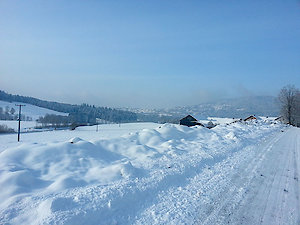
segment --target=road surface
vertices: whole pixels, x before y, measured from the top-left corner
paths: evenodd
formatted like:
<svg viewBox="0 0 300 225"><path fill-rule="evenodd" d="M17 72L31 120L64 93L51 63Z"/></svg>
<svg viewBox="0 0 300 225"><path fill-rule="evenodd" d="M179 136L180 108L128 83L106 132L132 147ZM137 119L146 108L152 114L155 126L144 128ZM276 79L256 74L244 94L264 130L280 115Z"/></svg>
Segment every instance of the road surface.
<svg viewBox="0 0 300 225"><path fill-rule="evenodd" d="M244 149L240 149L233 153L228 157L221 161L205 168L193 177L190 177L189 182L184 186L177 188L170 188L168 192L162 194L159 198L158 202L147 209L139 216L135 224L160 224L166 222L169 224L207 224L211 225L224 224L259 225L259 224L272 225L300 225L300 204L299 197L300 187L299 183L300 165L300 128L290 128L267 138L262 142L252 145L244 146Z"/></svg>
<svg viewBox="0 0 300 225"><path fill-rule="evenodd" d="M300 202L299 198L300 186L299 180L300 168L300 128L291 128L274 137L270 140L257 146L257 149L249 148L244 151L239 151L231 160L222 162L220 166L224 163L224 171L220 175L220 179L212 179L205 185L213 186L213 189L218 190L207 202L206 207L200 207L200 216L196 224L267 224L300 225ZM230 167L226 166L232 161L232 172L230 175ZM216 173L214 177L219 176ZM225 171L229 169L228 173Z"/></svg>

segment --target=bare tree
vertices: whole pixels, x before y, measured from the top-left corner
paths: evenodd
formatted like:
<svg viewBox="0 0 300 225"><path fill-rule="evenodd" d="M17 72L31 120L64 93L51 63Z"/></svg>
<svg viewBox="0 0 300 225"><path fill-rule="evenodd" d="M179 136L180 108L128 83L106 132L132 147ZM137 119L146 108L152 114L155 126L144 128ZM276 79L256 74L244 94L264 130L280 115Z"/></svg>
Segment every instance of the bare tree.
<svg viewBox="0 0 300 225"><path fill-rule="evenodd" d="M15 115L13 114L17 111L13 108L11 108L10 111L11 115Z"/></svg>
<svg viewBox="0 0 300 225"><path fill-rule="evenodd" d="M298 89L293 85L288 85L284 87L283 87L280 92L278 97L281 104L281 112L284 119L287 123L292 125L296 125L297 111L299 98L300 94L299 89Z"/></svg>

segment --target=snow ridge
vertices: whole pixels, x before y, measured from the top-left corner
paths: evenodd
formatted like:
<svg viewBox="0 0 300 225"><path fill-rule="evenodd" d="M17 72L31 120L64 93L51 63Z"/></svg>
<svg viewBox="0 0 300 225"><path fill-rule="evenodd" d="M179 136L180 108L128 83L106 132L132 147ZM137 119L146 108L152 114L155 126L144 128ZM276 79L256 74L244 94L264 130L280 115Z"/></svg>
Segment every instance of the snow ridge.
<svg viewBox="0 0 300 225"><path fill-rule="evenodd" d="M272 147L268 139L272 137L272 143L280 138L282 126L269 123L257 122L245 124L240 123L218 126L210 130L202 127L196 127L190 128L177 125L165 124L153 129L147 129L117 138L102 140L88 141L78 138L73 138L69 141L53 143L26 143L17 147L8 148L0 154L0 185L8 189L0 195L1 202L0 221L4 223L19 224L25 222L29 224L197 224L217 224L226 220L233 222L226 212L233 210L241 204L250 183L255 178L264 159Z"/></svg>

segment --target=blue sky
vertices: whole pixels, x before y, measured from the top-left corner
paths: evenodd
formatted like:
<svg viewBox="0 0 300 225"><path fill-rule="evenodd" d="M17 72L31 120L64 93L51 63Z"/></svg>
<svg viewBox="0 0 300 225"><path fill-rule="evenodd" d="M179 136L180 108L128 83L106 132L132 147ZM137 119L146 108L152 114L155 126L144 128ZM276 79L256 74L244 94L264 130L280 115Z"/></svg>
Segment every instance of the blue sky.
<svg viewBox="0 0 300 225"><path fill-rule="evenodd" d="M98 1L94 0L28 1L0 0L0 89L10 93L31 96L49 100L71 103L80 103L84 102L101 106L120 107L136 107L155 108L190 105L222 98L256 95L276 95L283 85L293 84L300 89L300 1L287 0L211 1L139 1Z"/></svg>

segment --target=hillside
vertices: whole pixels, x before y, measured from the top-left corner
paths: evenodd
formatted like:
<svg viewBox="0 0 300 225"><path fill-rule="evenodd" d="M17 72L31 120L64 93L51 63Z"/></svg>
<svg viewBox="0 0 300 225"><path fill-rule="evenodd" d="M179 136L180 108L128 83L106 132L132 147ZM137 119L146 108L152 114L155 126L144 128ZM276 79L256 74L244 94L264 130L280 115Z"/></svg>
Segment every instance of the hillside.
<svg viewBox="0 0 300 225"><path fill-rule="evenodd" d="M24 107L22 107L22 115L24 115L24 118L29 118L34 121L38 119L38 118L47 115L45 114L50 114L66 116L68 115L68 113L64 113L40 107L30 104L26 104L26 106ZM0 107L5 111L8 106L9 111L10 110L13 108L15 111L14 115L17 115L18 113L19 107L15 105L18 104L23 104L25 103L17 102L13 102L1 101L0 99Z"/></svg>
<svg viewBox="0 0 300 225"><path fill-rule="evenodd" d="M242 118L246 117L250 115L265 116L277 116L280 114L279 105L276 97L268 96L254 96L250 97L247 97L221 100L209 103L198 104L196 105L184 107L178 107L161 111L163 113L175 116L181 116L185 115L190 114L194 116L198 119L203 119L209 117L213 117Z"/></svg>
<svg viewBox="0 0 300 225"><path fill-rule="evenodd" d="M20 102L60 112L69 114L68 118L66 118L66 122L87 123L96 123L96 118L99 118L105 121L116 122L133 122L137 121L137 116L135 113L121 110L114 109L106 107L98 107L86 104L77 105L47 101L36 98L24 96L16 95L9 94L5 92L0 90L0 100L10 102Z"/></svg>
<svg viewBox="0 0 300 225"><path fill-rule="evenodd" d="M198 119L205 119L208 117L243 118L250 115L265 116L277 116L280 114L279 105L276 97L268 96L256 96L239 98L225 99L213 102L199 104L191 106L181 106L169 109L132 109L128 108L118 109L114 109L106 107L97 107L86 104L76 105L46 101L35 98L8 94L0 90L0 100L5 101L21 102L67 114L69 113L68 122L73 121L81 123L95 123L97 117L106 121L118 123L121 122L157 122L162 123L166 122L177 123L180 118L188 114L192 115Z"/></svg>

